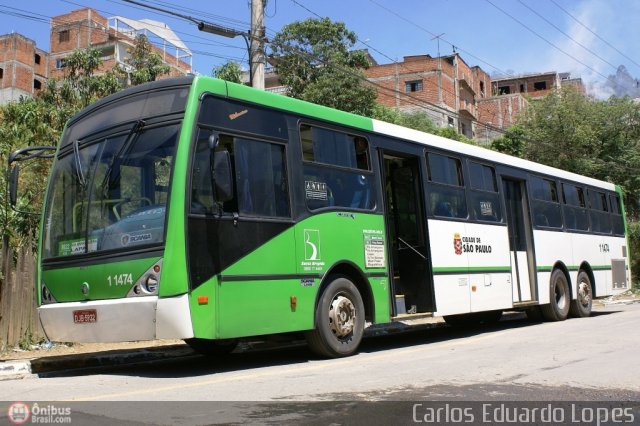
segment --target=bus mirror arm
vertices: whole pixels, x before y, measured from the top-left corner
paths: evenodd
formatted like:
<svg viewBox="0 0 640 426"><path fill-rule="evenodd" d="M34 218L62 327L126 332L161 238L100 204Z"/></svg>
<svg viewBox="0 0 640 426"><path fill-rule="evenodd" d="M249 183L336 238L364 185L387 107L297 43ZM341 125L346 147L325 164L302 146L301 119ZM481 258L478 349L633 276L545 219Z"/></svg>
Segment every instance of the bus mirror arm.
<svg viewBox="0 0 640 426"><path fill-rule="evenodd" d="M11 170L9 185L10 204L12 208L15 208L17 201L17 189L19 177L20 165L16 164Z"/></svg>
<svg viewBox="0 0 640 426"><path fill-rule="evenodd" d="M34 158L53 158L56 147L50 146L39 146L35 147L27 147L16 150L11 153L8 158L8 165L10 172L8 183L9 188L8 189L10 206L14 211L25 214L38 214L40 213L20 210L16 208L18 195L18 188L20 168L20 162L30 160Z"/></svg>

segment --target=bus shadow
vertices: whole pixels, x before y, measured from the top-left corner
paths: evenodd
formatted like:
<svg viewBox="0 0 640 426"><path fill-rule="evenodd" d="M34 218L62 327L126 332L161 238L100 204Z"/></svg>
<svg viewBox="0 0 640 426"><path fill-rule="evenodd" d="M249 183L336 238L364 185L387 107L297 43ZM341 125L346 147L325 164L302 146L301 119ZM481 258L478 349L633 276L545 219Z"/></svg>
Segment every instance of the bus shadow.
<svg viewBox="0 0 640 426"><path fill-rule="evenodd" d="M259 344L254 348L248 348L241 352L217 357L208 357L197 354L185 345L176 345L175 349L180 353L176 356L164 359L127 364L113 365L103 365L95 367L55 371L39 374L40 377L68 377L98 374L106 374L152 378L186 378L233 372L249 371L255 369L308 363L323 360L311 352L303 340L283 341L264 350ZM359 353L376 353L391 350L459 340L483 334L542 325L542 321L532 321L521 315L515 315L515 318L504 319L495 324L464 327L453 327L443 324L436 327L424 328L417 326L390 333L366 337L360 346ZM599 310L592 313L594 317L614 314L622 311L612 310ZM583 320L581 319L569 319L568 321Z"/></svg>

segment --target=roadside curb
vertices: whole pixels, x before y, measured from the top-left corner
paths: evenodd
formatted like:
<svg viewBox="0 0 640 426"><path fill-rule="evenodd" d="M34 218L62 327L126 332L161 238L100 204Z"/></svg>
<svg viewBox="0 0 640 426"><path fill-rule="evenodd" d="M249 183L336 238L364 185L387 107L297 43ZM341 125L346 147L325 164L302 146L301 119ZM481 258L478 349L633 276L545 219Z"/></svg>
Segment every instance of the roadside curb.
<svg viewBox="0 0 640 426"><path fill-rule="evenodd" d="M0 361L0 381L34 377L45 377L67 371L79 372L104 367L122 366L140 363L195 357L199 356L188 346L183 343L145 348L112 350L101 352L91 352L68 355L45 356L26 360L18 360ZM407 332L448 327L441 317L422 317L424 318L398 320L390 323L369 326L365 331L365 337L375 337ZM245 352L249 350L266 350L287 347L281 343L275 345L271 342L255 342L240 347L238 352ZM514 319L525 316L521 313L507 313L504 318ZM305 344L301 341L297 344Z"/></svg>
<svg viewBox="0 0 640 426"><path fill-rule="evenodd" d="M194 356L193 350L187 346L178 344L148 348L115 350L96 353L92 352L69 355L45 356L28 360L0 362L0 381L28 377L34 375L43 376L64 371L78 371L107 366L128 365L142 362L157 361Z"/></svg>

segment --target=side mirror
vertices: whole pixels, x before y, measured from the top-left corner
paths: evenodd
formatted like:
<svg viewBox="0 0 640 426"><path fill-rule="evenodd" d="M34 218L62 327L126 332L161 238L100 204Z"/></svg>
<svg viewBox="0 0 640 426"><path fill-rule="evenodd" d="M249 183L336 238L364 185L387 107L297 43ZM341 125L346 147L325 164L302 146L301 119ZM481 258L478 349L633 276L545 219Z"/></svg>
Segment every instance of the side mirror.
<svg viewBox="0 0 640 426"><path fill-rule="evenodd" d="M17 203L17 192L19 175L20 167L17 163L11 170L10 178L9 183L10 187L9 188L10 203L12 207L15 207Z"/></svg>
<svg viewBox="0 0 640 426"><path fill-rule="evenodd" d="M213 157L212 172L213 186L215 190L215 199L219 202L225 202L234 198L232 169L230 155L228 151L225 150L214 152Z"/></svg>

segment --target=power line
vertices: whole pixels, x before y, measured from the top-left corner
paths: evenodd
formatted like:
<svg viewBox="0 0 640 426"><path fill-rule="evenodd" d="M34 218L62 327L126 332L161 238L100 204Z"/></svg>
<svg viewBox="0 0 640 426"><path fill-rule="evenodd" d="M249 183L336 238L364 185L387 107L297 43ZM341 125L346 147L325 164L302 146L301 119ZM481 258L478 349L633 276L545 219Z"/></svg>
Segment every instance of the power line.
<svg viewBox="0 0 640 426"><path fill-rule="evenodd" d="M614 85L619 86L619 84L609 77L604 75L587 64L578 59L541 35L537 32L509 13L495 4L490 0L484 0L489 4L519 24L545 42L568 57L572 59L576 62L584 66L598 75L614 84Z"/></svg>
<svg viewBox="0 0 640 426"><path fill-rule="evenodd" d="M618 49L583 23L574 16L568 11L561 6L554 0L548 0L550 1L567 15L571 18L577 23L587 30L596 37L617 52L622 56L630 61L637 66L640 67L640 64L635 61L631 58Z"/></svg>
<svg viewBox="0 0 640 426"><path fill-rule="evenodd" d="M613 68L617 70L617 67L605 59L600 56L592 50L575 39L570 35L565 32L560 28L541 14L528 5L521 0L517 1L537 16L546 22L558 31L564 35L579 46Z"/></svg>
<svg viewBox="0 0 640 426"><path fill-rule="evenodd" d="M391 14L428 34L432 37L436 37L439 35L418 24L414 22L409 19L402 16L393 10L388 8L374 0L369 0L370 2ZM455 45L447 39L440 37L439 39L448 44L455 50L456 49L470 57L473 58L506 76L513 76L506 72L477 56L466 50L461 48L457 45Z"/></svg>
<svg viewBox="0 0 640 426"><path fill-rule="evenodd" d="M446 115L456 117L460 119L462 118L461 114L455 111L452 111L442 106L419 98L402 91L386 87L367 79L367 82L380 89L397 94L410 99L417 100L421 104L417 104L414 102L407 102L410 104L422 107L422 108L431 109L435 108L437 113L446 113ZM403 68L408 69L403 63L400 63L366 42L358 38L357 40L361 43L389 60L393 63ZM317 17L321 19L320 15L302 4L296 0L290 0L295 4ZM433 83L427 80L428 83L434 85L435 87L452 96L455 102L456 97L455 93L448 91L436 83ZM488 127L492 127L490 124L481 122L476 119L474 120L468 120L477 125ZM497 111L493 114L492 119L497 119Z"/></svg>

